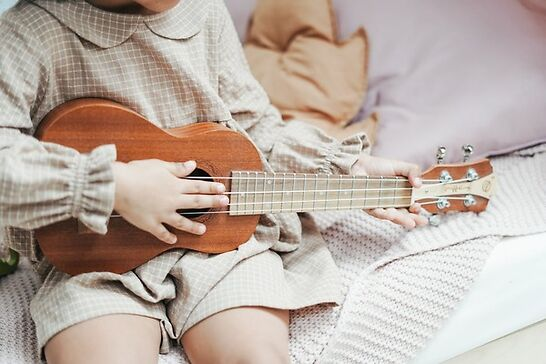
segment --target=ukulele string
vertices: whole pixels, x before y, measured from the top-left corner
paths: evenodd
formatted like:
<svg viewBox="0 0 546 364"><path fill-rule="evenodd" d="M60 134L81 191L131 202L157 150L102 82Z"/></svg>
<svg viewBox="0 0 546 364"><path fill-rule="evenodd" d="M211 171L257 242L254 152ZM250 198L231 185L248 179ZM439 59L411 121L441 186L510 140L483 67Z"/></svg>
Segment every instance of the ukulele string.
<svg viewBox="0 0 546 364"><path fill-rule="evenodd" d="M332 178L318 178L306 179L306 177L300 177L292 178L289 174L282 177L275 176L267 177L252 177L250 176L246 177L242 176L232 177L216 176L212 177L204 177L190 176L182 177L182 179L200 180L208 182L212 182L215 180L246 180L265 181L284 178L288 181L301 181L305 182L324 181L332 181ZM365 181L367 180L373 182L379 181L388 182L409 182L409 179L400 177L396 178L382 177L354 176L355 181ZM465 178L445 182L438 179L422 179L421 181L427 185L427 187L432 187L437 185L450 184L464 182L469 182L469 180ZM350 181L354 178L351 175L344 179L342 177L341 181ZM316 175L307 175L311 177Z"/></svg>
<svg viewBox="0 0 546 364"><path fill-rule="evenodd" d="M303 212L301 209L288 209L276 211L265 211L261 212L261 209L255 210L247 210L237 211L237 214L250 215L268 213L280 213ZM191 210L190 212L178 213L179 216L194 215L222 214L228 214L231 212L228 210L223 210L221 211L193 212ZM326 206L316 206L312 211L331 211L336 210ZM406 208L409 206L406 204L402 204L398 205L389 205L388 208ZM120 218L123 216L117 214L109 216L112 218ZM357 210L359 209L363 209L365 208L353 207L351 209ZM339 208L338 210L350 210L347 208ZM372 209L377 207L369 207Z"/></svg>
<svg viewBox="0 0 546 364"><path fill-rule="evenodd" d="M256 205L261 204L262 206L267 205L271 205L271 210L273 204L299 204L300 206L305 203L316 202L325 202L325 207L321 207L332 211L332 208L326 206L327 202L337 202L338 199L329 200L314 200L313 201L303 200L290 202L284 201L259 202L241 203L230 203L226 206L241 206ZM194 215L217 214L221 214L230 213L230 210L222 210L220 211L208 211L204 212L194 211L196 212L190 211L182 213L179 213L179 215ZM376 200L387 199L391 201L394 199L390 196L378 197L366 197L362 198L342 199L338 201L359 201ZM257 211L251 210L245 210L241 211L236 211L236 213L245 213L249 212L253 213ZM411 198L410 194L407 196L397 196L396 199ZM299 212L301 209L292 209L287 211L281 211L284 212ZM401 204L403 205L389 206L387 207L408 207L409 205L405 204ZM121 215L117 214L109 216L112 217L122 217ZM193 209L199 209L198 207ZM356 209L361 209L357 207Z"/></svg>
<svg viewBox="0 0 546 364"><path fill-rule="evenodd" d="M178 214L182 216L189 215L221 214L228 214L232 211L226 210L222 210L220 211L192 212L193 211ZM369 208L406 208L410 206L407 204L401 204L399 205L395 205L371 207ZM259 214L266 213L266 211L260 212L260 208L258 211L252 210L247 210L237 211L238 214ZM437 200L422 202L417 202L420 206L432 204L436 204L439 200L440 197L429 197L426 199L432 199L437 198ZM301 209L290 209L282 211L268 211L271 213L281 213L302 212ZM329 211L333 209L325 205L321 207L319 206L315 207L312 211ZM448 200L464 200L464 197L442 197ZM361 209L365 209L366 207L361 208L359 207L352 207L348 208L342 208L336 210ZM114 214L109 217L112 218L121 218L122 216L118 214ZM356 198L354 199L344 199L347 200L367 200L364 198ZM398 196L397 199L404 198L411 198L411 196ZM317 200L314 202L326 202L332 200ZM282 202L272 202L262 203L264 204L283 203ZM310 202L312 201L295 201L294 203ZM368 199L381 199L378 197L369 197ZM227 206L233 206L237 204L230 204ZM388 198L392 200L392 197L384 197ZM244 206L249 204L240 204Z"/></svg>
<svg viewBox="0 0 546 364"><path fill-rule="evenodd" d="M208 177L190 176L182 177L182 179L188 179L208 181L212 181L217 179L224 180L254 180L258 181L279 180L285 179L287 181L305 181L309 182L320 181L333 181L335 177L317 178L312 178L318 175L305 175L309 177L295 176L294 178L290 173L281 177L277 175L273 175L269 177L258 177L246 176L228 177L220 176ZM347 176L339 180L344 181L351 181L354 179L358 181L378 181L382 180L385 182L406 182L410 180L402 177L397 178L395 177L379 177L357 176ZM425 180L428 181L440 181L438 180Z"/></svg>
<svg viewBox="0 0 546 364"><path fill-rule="evenodd" d="M342 199L337 198L329 199L324 199L320 200L316 199L310 200L288 201L281 201L259 202L233 203L230 203L226 206L243 206L247 205L270 204L300 204L307 202L307 203L316 202L314 203L323 202L327 202L348 201L352 201L383 200L393 200L394 196L380 196L382 197L377 196L377 197L350 198ZM407 196L397 196L396 199L407 198L411 198L411 194Z"/></svg>
<svg viewBox="0 0 546 364"><path fill-rule="evenodd" d="M428 197L425 199L432 199L437 198L437 200L423 202L419 202L419 205L424 205L435 204L439 202L440 200L438 199L442 198L446 200L465 200L468 198L464 197Z"/></svg>
<svg viewBox="0 0 546 364"><path fill-rule="evenodd" d="M366 209L366 207L355 207L332 209L334 208L324 205L326 206L317 206L311 211L321 211L359 209ZM222 210L220 211L196 212L179 213L183 216L188 215L220 214L226 214L231 212L228 210ZM368 209L379 208L406 208L411 205L406 204L401 204L397 205L393 205L371 207ZM266 213L266 211L260 212L262 209L256 209L259 211L253 210L234 211L238 214L244 214L248 213L253 214L257 214ZM301 209L290 208L290 209L275 211L268 211L271 213L278 213L301 212ZM418 203L420 206L424 205L435 204L438 202L440 197L429 197L430 199L437 198L437 200ZM460 197L443 197L448 200L463 200L466 198ZM341 201L365 200L367 199L358 199L346 199ZM315 200L315 202L327 202L333 200ZM400 196L396 199L405 198L411 198L411 196ZM379 200L379 197L372 197L368 200ZM263 204L282 203L282 201L277 202L268 202ZM312 201L296 201L293 203L310 202ZM385 197L385 199L392 200L392 197ZM233 206L237 204L231 204L227 206ZM253 203L243 204L242 205L249 205ZM283 203L288 204L290 202L285 202Z"/></svg>
<svg viewBox="0 0 546 364"><path fill-rule="evenodd" d="M352 191L356 192L363 191L369 192L374 191L393 191L412 190L412 187L405 188L399 187L401 188L396 188L379 188L357 189L341 189L309 190L286 190L264 191L257 191L235 192L224 192L223 195L241 195L241 196L249 194L250 195L255 194L253 195L260 194L276 194L281 193L285 194L292 193L311 193L320 192L318 193L325 192L348 192Z"/></svg>
<svg viewBox="0 0 546 364"><path fill-rule="evenodd" d="M233 192L225 192L224 195L238 195L262 193L297 193L314 192L345 191L348 190L306 190L304 191L273 191ZM427 188L441 185L445 185L463 182L469 182L467 178L459 179L445 182L438 179L423 179L422 182L434 182L426 184ZM259 204L292 203L290 204L298 203L302 204L311 202L313 201L294 201L288 202L278 201L264 202L244 203L234 204L230 203L226 206L246 205L253 204ZM333 201L375 200L386 199L394 199L390 195L383 197L370 197L346 199L334 199ZM231 212L228 210L220 211L194 212L179 213L181 215L227 214ZM215 179L242 179L267 180L272 178L233 177L208 177L211 181ZM441 196L433 196L426 199L438 199L436 200L419 203L421 205L436 204L439 200ZM409 179L401 178L389 179L383 179L383 181L407 181ZM464 200L464 197L442 197L448 200ZM365 191L378 190L380 189L349 189L348 191ZM187 176L183 178L188 179L203 180L202 177ZM249 213L258 213L252 210L245 210L243 211L236 212L242 214ZM413 186L408 188L392 188L389 190L412 190ZM284 212L300 212L300 209L292 209ZM396 208L409 206L405 204L397 206L387 206ZM396 199L403 198L411 198L411 196L397 196ZM313 200L316 202L327 202L333 200ZM111 215L110 217L118 218L123 217L120 215ZM321 180L332 181L328 178L322 178ZM324 206L324 210L331 210L331 209ZM361 178L361 180L365 180L369 178ZM345 180L352 180L352 178L348 178ZM301 178L298 180L305 180ZM380 178L376 180L382 180Z"/></svg>
<svg viewBox="0 0 546 364"><path fill-rule="evenodd" d="M392 188L378 188L350 189L346 189L304 190L287 190L257 191L235 192L225 192L221 194L226 195L239 195L243 196L247 194L267 194L290 193L300 193L333 192L348 192L353 191L355 192L364 191L368 192L373 191L396 191L413 190L414 187L394 187ZM453 183L470 182L465 178L444 182L434 183L425 183L426 187L433 187L437 186L455 184ZM438 181L440 180L422 180L423 182ZM217 177L221 179L223 178L227 179L228 178L233 179L233 177ZM403 179L393 180L396 181L400 181ZM253 179L251 178L241 178L244 179ZM193 179L200 179L198 178L190 178ZM264 180L270 180L268 179L261 179ZM348 178L347 181L351 181ZM388 181L387 179L382 181Z"/></svg>

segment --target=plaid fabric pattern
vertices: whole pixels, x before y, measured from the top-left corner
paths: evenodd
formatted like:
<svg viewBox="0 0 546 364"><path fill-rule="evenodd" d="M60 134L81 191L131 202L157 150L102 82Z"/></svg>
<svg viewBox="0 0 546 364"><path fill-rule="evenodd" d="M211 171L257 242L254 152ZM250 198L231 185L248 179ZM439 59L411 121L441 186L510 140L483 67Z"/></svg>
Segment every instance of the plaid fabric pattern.
<svg viewBox="0 0 546 364"><path fill-rule="evenodd" d="M339 298L339 279L336 267L313 221L303 214L263 215L253 238L235 251L216 256L183 250L168 252L126 274L92 273L71 277L56 270L43 258L32 234L32 229L71 217L77 218L94 231L105 234L114 199L114 184L110 164L116 157L115 146L102 146L85 155L63 146L38 142L32 135L40 121L55 106L74 98L97 97L114 100L135 110L161 128L171 128L202 121L220 121L251 138L262 153L268 170L319 173L347 173L361 151L368 146L364 135L356 136L340 142L301 122L284 123L249 70L229 14L221 0L184 0L167 12L150 16L116 14L98 9L81 0L65 2L38 0L22 2L0 17L0 32L4 35L0 47L0 225L7 227L5 238L8 244L27 255L35 262L44 282L31 306L41 348L54 334L69 326L87 319L111 313L131 313L158 318L163 324L162 353L168 350L171 339L177 339L196 322L224 309L245 305L256 305L292 309L324 302L336 302Z"/></svg>

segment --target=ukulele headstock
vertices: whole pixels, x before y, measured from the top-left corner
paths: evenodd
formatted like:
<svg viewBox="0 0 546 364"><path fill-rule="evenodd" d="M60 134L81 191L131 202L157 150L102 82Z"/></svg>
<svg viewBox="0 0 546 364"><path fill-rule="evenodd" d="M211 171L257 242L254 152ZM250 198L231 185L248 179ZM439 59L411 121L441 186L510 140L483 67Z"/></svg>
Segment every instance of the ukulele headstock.
<svg viewBox="0 0 546 364"><path fill-rule="evenodd" d="M438 148L437 159L439 163L422 174L423 186L419 188L414 188L412 196L412 202L420 203L423 208L431 213L443 213L453 211L463 212L468 211L479 212L484 211L495 188L495 177L489 159L484 159L473 162L467 162L472 152L472 145L463 145L464 162L460 164L442 164L446 150L443 146Z"/></svg>

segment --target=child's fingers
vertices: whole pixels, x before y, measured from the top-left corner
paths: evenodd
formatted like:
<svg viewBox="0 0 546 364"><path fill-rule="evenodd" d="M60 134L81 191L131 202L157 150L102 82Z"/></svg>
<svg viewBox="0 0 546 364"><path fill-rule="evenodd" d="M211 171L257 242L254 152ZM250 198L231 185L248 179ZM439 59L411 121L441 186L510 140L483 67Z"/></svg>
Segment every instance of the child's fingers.
<svg viewBox="0 0 546 364"><path fill-rule="evenodd" d="M165 167L175 176L180 178L185 177L194 171L196 167L196 162L194 161L188 161L184 162L164 162Z"/></svg>
<svg viewBox="0 0 546 364"><path fill-rule="evenodd" d="M402 221L400 219L400 215L401 215L396 209L392 208L387 209L381 208L377 208L372 210L368 210L369 214L375 217L380 219L389 221L403 225Z"/></svg>
<svg viewBox="0 0 546 364"><path fill-rule="evenodd" d="M400 175L407 176L411 184L415 187L421 187L422 183L420 176L420 169L418 165L410 163L405 162L397 161L394 166L395 172L396 175Z"/></svg>
<svg viewBox="0 0 546 364"><path fill-rule="evenodd" d="M428 220L429 219L424 216L420 215L420 212L424 210L419 203L415 203L410 206L409 211L410 212L414 215L414 219L417 225L417 226L421 226L426 225L428 224Z"/></svg>
<svg viewBox="0 0 546 364"><path fill-rule="evenodd" d="M417 226L423 226L428 224L428 219L424 216L416 214L411 214L414 215L414 221L416 222Z"/></svg>
<svg viewBox="0 0 546 364"><path fill-rule="evenodd" d="M203 181L195 180L180 180L180 192L188 194L220 194L225 192L225 186L221 183Z"/></svg>
<svg viewBox="0 0 546 364"><path fill-rule="evenodd" d="M377 208L372 210L368 210L369 214L377 218L390 221L394 223L410 229L419 226L425 225L428 221L425 217L412 213L405 209L401 209L389 208L385 209L381 208Z"/></svg>
<svg viewBox="0 0 546 364"><path fill-rule="evenodd" d="M387 208L386 211L386 218L392 222L407 228L412 228L416 225L414 221L411 217L407 210L400 210L393 208Z"/></svg>
<svg viewBox="0 0 546 364"><path fill-rule="evenodd" d="M413 227L426 225L428 223L428 219L427 218L416 213L413 213L405 209L397 209L402 212L401 213L405 214L408 218L412 220L414 226L405 226L411 228Z"/></svg>
<svg viewBox="0 0 546 364"><path fill-rule="evenodd" d="M148 231L157 238L162 241L168 244L175 244L177 240L177 237L166 229L161 223L156 224L152 229Z"/></svg>
<svg viewBox="0 0 546 364"><path fill-rule="evenodd" d="M202 195L186 194L182 194L178 200L177 203L176 209L197 208L225 207L229 204L229 200L227 196L223 195Z"/></svg>
<svg viewBox="0 0 546 364"><path fill-rule="evenodd" d="M408 210L413 213L420 213L423 209L419 203L413 203L409 208Z"/></svg>
<svg viewBox="0 0 546 364"><path fill-rule="evenodd" d="M206 229L205 225L201 223L195 222L185 217L178 214L178 213L174 213L166 219L165 223L179 230L185 231L189 233L197 235L201 235L205 233Z"/></svg>

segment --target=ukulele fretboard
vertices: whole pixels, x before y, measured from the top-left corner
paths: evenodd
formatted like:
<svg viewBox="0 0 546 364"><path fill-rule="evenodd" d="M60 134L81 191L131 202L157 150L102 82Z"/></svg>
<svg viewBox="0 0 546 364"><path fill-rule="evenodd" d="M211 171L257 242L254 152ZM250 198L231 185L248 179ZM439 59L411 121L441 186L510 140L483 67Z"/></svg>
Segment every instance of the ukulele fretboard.
<svg viewBox="0 0 546 364"><path fill-rule="evenodd" d="M267 213L300 212L335 210L366 209L381 207L408 207L411 203L412 188L407 178L397 177L379 177L314 174L279 173L237 171L232 172L230 198L230 215L253 215Z"/></svg>

